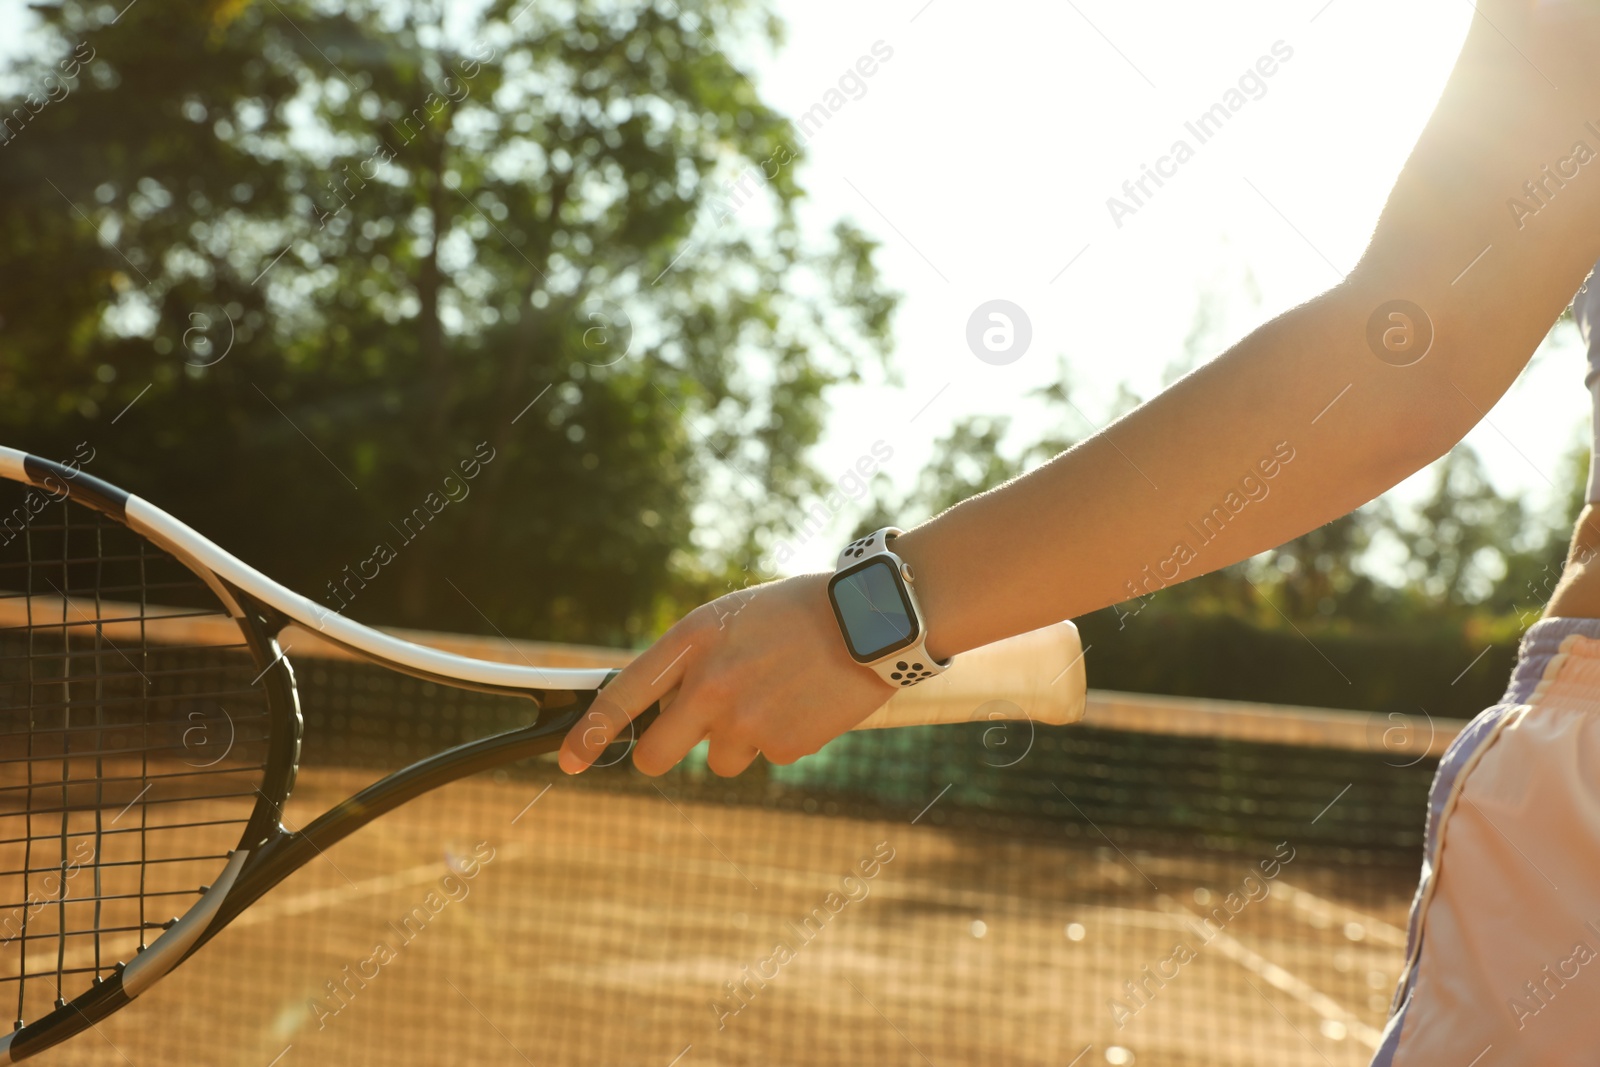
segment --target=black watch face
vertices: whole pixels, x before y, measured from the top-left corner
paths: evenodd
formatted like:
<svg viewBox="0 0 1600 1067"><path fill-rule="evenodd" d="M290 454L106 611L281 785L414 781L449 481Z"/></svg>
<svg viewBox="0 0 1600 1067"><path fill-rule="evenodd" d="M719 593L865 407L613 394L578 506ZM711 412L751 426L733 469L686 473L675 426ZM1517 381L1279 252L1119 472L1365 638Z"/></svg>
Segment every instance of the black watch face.
<svg viewBox="0 0 1600 1067"><path fill-rule="evenodd" d="M916 632L915 617L894 564L889 559L876 559L854 570L843 572L830 581L831 600L850 651L858 661L869 662L909 644Z"/></svg>

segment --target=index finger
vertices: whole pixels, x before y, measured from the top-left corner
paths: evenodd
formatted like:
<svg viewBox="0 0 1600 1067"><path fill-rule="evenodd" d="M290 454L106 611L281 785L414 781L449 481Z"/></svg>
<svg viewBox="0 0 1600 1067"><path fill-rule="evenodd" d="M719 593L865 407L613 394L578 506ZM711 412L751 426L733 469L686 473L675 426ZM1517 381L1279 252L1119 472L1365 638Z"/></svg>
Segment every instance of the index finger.
<svg viewBox="0 0 1600 1067"><path fill-rule="evenodd" d="M616 678L599 691L588 710L568 733L562 744L558 761L564 771L574 775L589 768L599 756L633 720L678 687L685 673L688 654L693 645L683 634L681 627L675 627L623 669Z"/></svg>

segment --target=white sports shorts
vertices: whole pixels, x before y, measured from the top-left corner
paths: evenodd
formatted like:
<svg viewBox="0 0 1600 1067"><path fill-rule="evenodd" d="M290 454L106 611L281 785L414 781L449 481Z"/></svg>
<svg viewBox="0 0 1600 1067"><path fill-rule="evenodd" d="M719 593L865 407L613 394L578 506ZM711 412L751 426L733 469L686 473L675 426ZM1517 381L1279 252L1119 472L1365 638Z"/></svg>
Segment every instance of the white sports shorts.
<svg viewBox="0 0 1600 1067"><path fill-rule="evenodd" d="M1411 911L1407 957L1374 1067L1504 1067L1512 1064L1569 1067L1600 1064L1600 619L1547 618L1529 628L1503 701L1478 715L1453 743L1441 761L1430 796L1422 877Z"/></svg>

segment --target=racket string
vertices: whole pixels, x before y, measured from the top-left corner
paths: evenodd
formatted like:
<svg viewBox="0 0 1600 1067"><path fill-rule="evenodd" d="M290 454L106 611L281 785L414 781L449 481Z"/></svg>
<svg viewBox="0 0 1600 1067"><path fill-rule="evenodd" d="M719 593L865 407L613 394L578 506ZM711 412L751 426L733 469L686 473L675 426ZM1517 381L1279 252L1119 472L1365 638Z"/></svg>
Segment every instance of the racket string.
<svg viewBox="0 0 1600 1067"><path fill-rule="evenodd" d="M182 581L154 582L145 585L131 581L125 584L102 586L99 591L103 594L124 594L143 593L149 590L186 591L196 587L193 581ZM57 596L72 597L73 591L56 587L51 590ZM95 625L102 621L87 616L77 621L82 625ZM0 597L0 600L21 598L30 594L10 593ZM77 595L87 595L83 590L79 590ZM137 617L130 617L127 621L137 621ZM57 565L68 565L56 560ZM204 612L198 614L209 615L214 613Z"/></svg>
<svg viewBox="0 0 1600 1067"><path fill-rule="evenodd" d="M106 700L107 705L123 704L130 706L143 706L155 704L181 702L192 702L197 699L220 700L227 697L247 697L252 695L248 688L232 688L167 695L131 696ZM80 699L67 699L54 702L38 701L34 706L35 711L64 710L70 706L87 707L91 702ZM205 671L204 677L215 678L215 671ZM71 732L58 729L45 731L52 733ZM61 685L59 680L48 684ZM7 736L0 732L0 738Z"/></svg>
<svg viewBox="0 0 1600 1067"><path fill-rule="evenodd" d="M141 931L145 928L147 898L146 869L148 841L148 808L140 807L140 862L138 894L139 924ZM139 600L140 649L148 649L148 637L144 621L148 611L147 576L144 543L141 539L138 555L140 595ZM149 718L148 709L141 719L144 750L141 754L141 774L144 779L149 780ZM137 950L142 951L149 947L141 933Z"/></svg>
<svg viewBox="0 0 1600 1067"><path fill-rule="evenodd" d="M170 896L193 896L196 890L166 890L147 894L152 898ZM98 898L104 901L131 900L135 898L137 894L108 894ZM0 908L14 909L25 906L26 902L15 902L1 905ZM79 902L87 902L96 899L91 897L78 898ZM158 928L165 924L153 924ZM11 980L16 980L13 975Z"/></svg>
<svg viewBox="0 0 1600 1067"><path fill-rule="evenodd" d="M104 805L105 772L103 758L97 755L96 764L94 828L95 855L103 855ZM103 967L101 941L103 890L101 869L97 866L94 872L94 965L97 970ZM96 558L95 613L98 618L101 614L100 587L104 569L103 525L95 524ZM104 721L103 687L104 679L97 672L94 683L95 689L94 711L96 726L96 748L100 746ZM96 650L104 636L104 628L95 628ZM66 670L70 673L74 661L66 660ZM139 671L147 689L149 684L148 678ZM58 962L58 981L62 977L59 972L65 965ZM62 848L65 852L67 839L64 835ZM71 565L63 563L64 570Z"/></svg>
<svg viewBox="0 0 1600 1067"><path fill-rule="evenodd" d="M25 602L27 643L28 721L29 725L27 775L30 788L34 782L33 771L34 736L32 732L37 717L32 704L35 667L35 635L32 610L33 568L32 531L25 527L22 534L27 566L26 577L28 598ZM17 1004L14 1025L20 1029L25 1020L25 995L27 987L27 953L19 950L19 979L17 985ZM31 813L26 813L28 839L25 846L24 863L25 871L31 871L33 842ZM31 907L22 908L21 936L27 937ZM30 899L30 875L24 874L22 889L24 899Z"/></svg>
<svg viewBox="0 0 1600 1067"><path fill-rule="evenodd" d="M222 826L244 826L248 821L247 817L226 819L203 820L180 823L165 823L160 828L165 831ZM139 834L148 831L143 825L104 830L104 836L111 837L119 835ZM21 837L0 839L0 846L19 844L28 839ZM77 831L69 836L78 837L90 836L90 831ZM0 910L4 910L8 905L0 905Z"/></svg>
<svg viewBox="0 0 1600 1067"><path fill-rule="evenodd" d="M16 982L15 1017L19 1025L76 999L147 947L215 881L255 809L268 755L271 720L258 658L235 626L231 643L213 644L214 622L232 619L217 593L176 559L115 521L67 500L9 508L33 489L0 482L0 513L31 517L0 540L0 902L0 982Z"/></svg>
<svg viewBox="0 0 1600 1067"><path fill-rule="evenodd" d="M67 782L71 762L64 758L61 762L61 793L60 851L63 876L65 871L70 816ZM59 1005L64 1003L62 993L65 962L66 936L57 938L56 993L55 1003ZM64 890L58 894L59 929L65 931L67 925L66 906L66 894ZM72 709L69 702L62 710L64 727L71 727ZM70 532L66 532L61 539L63 555L65 557L70 539ZM62 668L67 679L71 677L71 660L62 660ZM66 623L68 601L62 592L62 623ZM70 509L64 512L63 526L70 523L71 518ZM25 955L28 938L24 935L22 950ZM45 581L54 587L47 576ZM96 633L97 647L99 632L97 628ZM67 687L70 693L70 680Z"/></svg>
<svg viewBox="0 0 1600 1067"><path fill-rule="evenodd" d="M213 854L185 855L170 857L155 857L117 861L105 861L95 865L108 870L126 867L152 867L164 864L184 864L228 859L229 852L221 852ZM24 870L0 871L0 877L24 874ZM72 902L76 903L85 898L73 897ZM48 903L56 903L53 897Z"/></svg>
<svg viewBox="0 0 1600 1067"><path fill-rule="evenodd" d="M221 768L201 768L179 772L147 772L119 776L111 775L94 778L80 778L71 780L70 785L92 785L98 788L108 783L125 782L146 782L182 778L195 778L227 774L240 775L243 770L258 770L263 764L257 764L248 768L229 767ZM36 787L25 784L0 785L0 797L9 792L26 791ZM97 794L96 803L93 810L98 810L104 806L104 796ZM213 793L204 795L208 799L231 794ZM58 783L51 783L49 788L55 788Z"/></svg>
<svg viewBox="0 0 1600 1067"><path fill-rule="evenodd" d="M65 628L80 627L104 627L119 624L138 626L146 622L163 623L188 619L212 619L218 617L219 611L157 611L148 616L129 614L100 618L84 617L64 624ZM0 604L12 600L32 600L36 599L54 602L59 596L46 597L38 594L13 593L0 595ZM26 631L32 628L32 623L19 626L0 626L0 636L9 631ZM243 647L226 645L210 646L191 646L208 649L216 648ZM201 587L195 583L179 587L191 591ZM129 604L119 606L134 611L139 605ZM70 598L74 594L69 590L66 595ZM87 651L79 654L87 655L92 653Z"/></svg>

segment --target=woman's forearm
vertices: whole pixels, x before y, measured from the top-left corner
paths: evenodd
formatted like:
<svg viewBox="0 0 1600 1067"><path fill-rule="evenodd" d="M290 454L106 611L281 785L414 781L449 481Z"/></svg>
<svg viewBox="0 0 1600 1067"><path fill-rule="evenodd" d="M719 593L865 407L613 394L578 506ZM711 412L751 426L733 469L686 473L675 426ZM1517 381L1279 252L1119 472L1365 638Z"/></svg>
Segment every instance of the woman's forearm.
<svg viewBox="0 0 1600 1067"><path fill-rule="evenodd" d="M1368 350L1364 334L1370 309L1384 303L1370 285L1353 281L1274 320L1138 409L1024 477L961 504L901 537L896 548L914 567L935 655L948 655L1052 622L1145 596L1280 545L1364 504L1447 451L1476 423L1513 381L1561 308L1547 303L1535 313L1446 311L1435 317L1435 350L1413 367L1391 367ZM1570 268L1550 281L1553 291L1576 290L1585 268Z"/></svg>
<svg viewBox="0 0 1600 1067"><path fill-rule="evenodd" d="M900 538L896 548L914 566L936 656L950 654L1048 623L1144 596L1259 553L1345 513L1393 485L1439 453L1430 425L1373 401L1374 374L1361 372L1363 363L1382 364L1364 347L1363 295L1342 287L1271 322L1135 411L1028 475L958 506Z"/></svg>
<svg viewBox="0 0 1600 1067"><path fill-rule="evenodd" d="M929 623L931 653L942 656L1138 597L1249 557L1314 529L1380 494L1448 450L1482 418L1515 379L1600 254L1600 159L1579 163L1578 142L1600 155L1600 80L1574 35L1600 45L1600 20L1513 23L1503 7L1499 30L1478 18L1452 81L1399 178L1361 265L1332 291L1275 319L1132 413L1025 477L962 504L900 538L896 549L912 563ZM1426 355L1394 353L1369 339L1370 326L1405 328L1386 314L1398 300L1424 311L1411 326L1433 334ZM1558 103L1531 65L1564 80ZM1553 170L1572 176L1560 185L1544 177ZM1501 32L1519 32L1519 52Z"/></svg>

